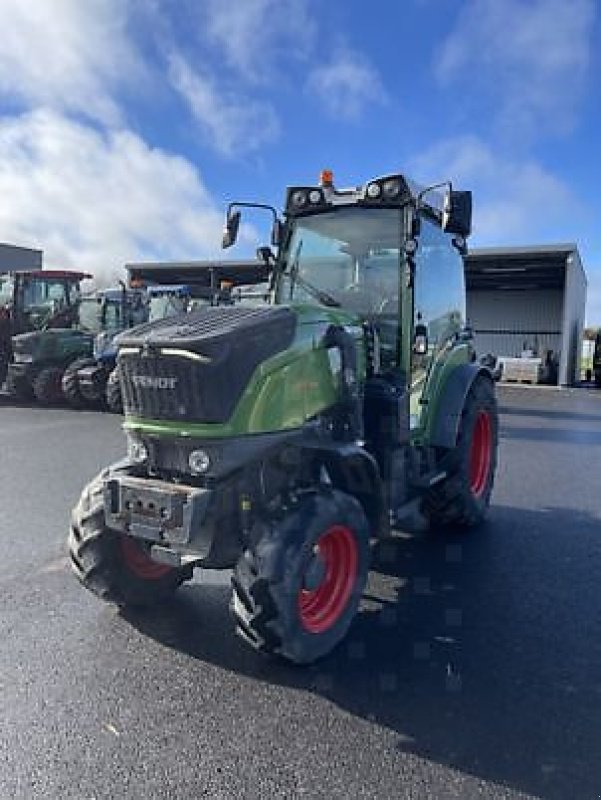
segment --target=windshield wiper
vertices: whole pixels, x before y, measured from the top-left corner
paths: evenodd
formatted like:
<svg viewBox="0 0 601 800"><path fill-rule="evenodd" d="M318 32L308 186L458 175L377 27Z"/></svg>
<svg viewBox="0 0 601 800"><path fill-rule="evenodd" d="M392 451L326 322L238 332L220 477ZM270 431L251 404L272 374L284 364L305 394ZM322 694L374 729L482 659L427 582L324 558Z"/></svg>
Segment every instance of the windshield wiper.
<svg viewBox="0 0 601 800"><path fill-rule="evenodd" d="M297 283L319 301L323 305L330 307L340 307L340 303L328 293L320 289L299 275L300 257L303 245L303 241L301 240L296 250L290 271L282 273L290 278L290 287L289 298L291 301L294 287Z"/></svg>
<svg viewBox="0 0 601 800"><path fill-rule="evenodd" d="M330 307L340 307L340 302L326 292L316 287L305 279L299 276L297 276L296 280L299 285L311 294L323 305Z"/></svg>

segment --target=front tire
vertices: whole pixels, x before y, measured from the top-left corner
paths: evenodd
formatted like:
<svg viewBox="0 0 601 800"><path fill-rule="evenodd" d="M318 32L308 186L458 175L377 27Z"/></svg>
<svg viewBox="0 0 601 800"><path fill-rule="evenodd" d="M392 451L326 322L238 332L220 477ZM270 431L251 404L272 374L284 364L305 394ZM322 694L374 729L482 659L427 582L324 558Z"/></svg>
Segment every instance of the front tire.
<svg viewBox="0 0 601 800"><path fill-rule="evenodd" d="M78 371L85 367L92 366L96 363L94 359L85 357L74 360L66 369L62 378L62 392L69 405L76 409L84 408L88 403L80 391L78 377Z"/></svg>
<svg viewBox="0 0 601 800"><path fill-rule="evenodd" d="M255 525L252 541L239 560L232 579L233 589L231 609L240 635L256 649L301 664L310 663L326 655L344 638L356 613L367 578L369 563L369 525L362 507L356 499L341 491L313 491L304 495L290 507L282 518Z"/></svg>
<svg viewBox="0 0 601 800"><path fill-rule="evenodd" d="M170 597L180 585L192 575L192 568L177 569L156 563L149 556L143 543L109 528L105 524L103 493L103 483L111 470L105 470L85 488L72 514L68 543L71 566L76 576L85 587L103 600L122 606L147 606L156 604Z"/></svg>
<svg viewBox="0 0 601 800"><path fill-rule="evenodd" d="M57 367L48 367L41 370L35 377L32 384L33 392L36 400L42 405L48 406L60 404L64 399L62 389L62 384L63 370Z"/></svg>
<svg viewBox="0 0 601 800"><path fill-rule="evenodd" d="M479 377L474 382L467 395L462 414L457 443L447 468L448 476L444 481L431 489L425 499L423 510L432 528L440 526L474 527L481 523L487 512L493 487L497 462L498 440L498 413L494 385L490 379Z"/></svg>

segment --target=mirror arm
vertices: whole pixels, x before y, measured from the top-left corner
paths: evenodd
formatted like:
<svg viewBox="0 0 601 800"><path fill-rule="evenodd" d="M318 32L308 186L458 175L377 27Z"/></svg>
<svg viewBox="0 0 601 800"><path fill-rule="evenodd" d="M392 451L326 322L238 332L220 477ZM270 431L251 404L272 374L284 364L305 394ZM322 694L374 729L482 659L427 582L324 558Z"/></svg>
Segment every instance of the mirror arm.
<svg viewBox="0 0 601 800"><path fill-rule="evenodd" d="M270 211L273 217L274 223L278 221L278 213L276 208L268 204L249 202L236 201L229 203L227 209L227 216L229 217L232 211L236 208L251 208L264 209Z"/></svg>
<svg viewBox="0 0 601 800"><path fill-rule="evenodd" d="M419 212L422 207L429 204L424 203L424 199L425 195L437 189L447 189L449 195L452 191L452 185L451 181L445 181L440 183L428 186L423 189L418 193L416 201L416 210ZM429 206L433 210L442 215L442 209L439 209Z"/></svg>

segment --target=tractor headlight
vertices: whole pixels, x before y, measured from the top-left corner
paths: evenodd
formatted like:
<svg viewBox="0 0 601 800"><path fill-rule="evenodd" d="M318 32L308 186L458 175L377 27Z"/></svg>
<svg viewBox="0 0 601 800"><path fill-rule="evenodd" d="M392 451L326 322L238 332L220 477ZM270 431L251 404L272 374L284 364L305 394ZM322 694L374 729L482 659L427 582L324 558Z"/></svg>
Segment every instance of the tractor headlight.
<svg viewBox="0 0 601 800"><path fill-rule="evenodd" d="M399 179L392 179L385 181L382 188L383 194L386 199L395 199L399 196L401 189L401 185Z"/></svg>
<svg viewBox="0 0 601 800"><path fill-rule="evenodd" d="M149 456L148 449L142 441L128 434L128 458L135 464L143 464L148 460Z"/></svg>
<svg viewBox="0 0 601 800"><path fill-rule="evenodd" d="M373 182L367 185L367 196L371 199L375 199L379 198L382 192L382 189L379 183Z"/></svg>
<svg viewBox="0 0 601 800"><path fill-rule="evenodd" d="M191 451L188 458L188 463L191 473L195 475L201 475L206 473L209 469L211 465L211 460L209 455L205 450L200 449Z"/></svg>
<svg viewBox="0 0 601 800"><path fill-rule="evenodd" d="M306 205L308 197L307 196L307 192L298 190L294 192L291 197L291 204L297 209L303 208Z"/></svg>
<svg viewBox="0 0 601 800"><path fill-rule="evenodd" d="M318 204L322 202L322 195L321 191L317 190L313 190L309 192L308 199L311 204Z"/></svg>

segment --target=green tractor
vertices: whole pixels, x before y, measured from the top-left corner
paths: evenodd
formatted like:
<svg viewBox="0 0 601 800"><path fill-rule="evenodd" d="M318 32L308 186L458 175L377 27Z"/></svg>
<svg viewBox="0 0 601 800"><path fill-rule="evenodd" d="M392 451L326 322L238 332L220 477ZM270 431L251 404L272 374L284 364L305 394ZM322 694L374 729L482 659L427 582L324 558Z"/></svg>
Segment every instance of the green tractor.
<svg viewBox="0 0 601 800"><path fill-rule="evenodd" d="M59 270L10 270L0 274L0 387L7 378L8 367L13 358L12 336L28 332L57 328L70 328L75 323L80 295L80 284L82 280L92 276L82 272Z"/></svg>
<svg viewBox="0 0 601 800"><path fill-rule="evenodd" d="M10 393L23 400L34 398L43 405L54 405L65 401L74 406L81 407L86 403L79 386L73 379L73 373L92 361L95 339L102 332L111 332L122 324L122 318L129 313L131 302L124 289L108 289L80 298L72 309L71 328L51 328L14 336L12 340L13 360L8 368L7 385Z"/></svg>
<svg viewBox="0 0 601 800"><path fill-rule="evenodd" d="M220 306L142 326L121 339L119 356L129 457L105 470L86 487L72 515L69 544L72 567L83 585L102 598L122 606L161 603L192 575L193 567L233 568L231 608L238 633L255 649L299 663L310 663L331 651L345 636L357 611L369 570L371 542L396 530L471 528L482 521L489 505L497 459L498 418L494 384L490 370L478 362L465 320L464 256L471 227L471 193L453 191L449 183L422 191L400 174L374 179L356 188L337 191L328 172L317 185L288 188L284 219L268 206L273 218L272 249L260 248L261 257L272 267L271 304ZM235 242L244 202L229 206L223 246Z"/></svg>

